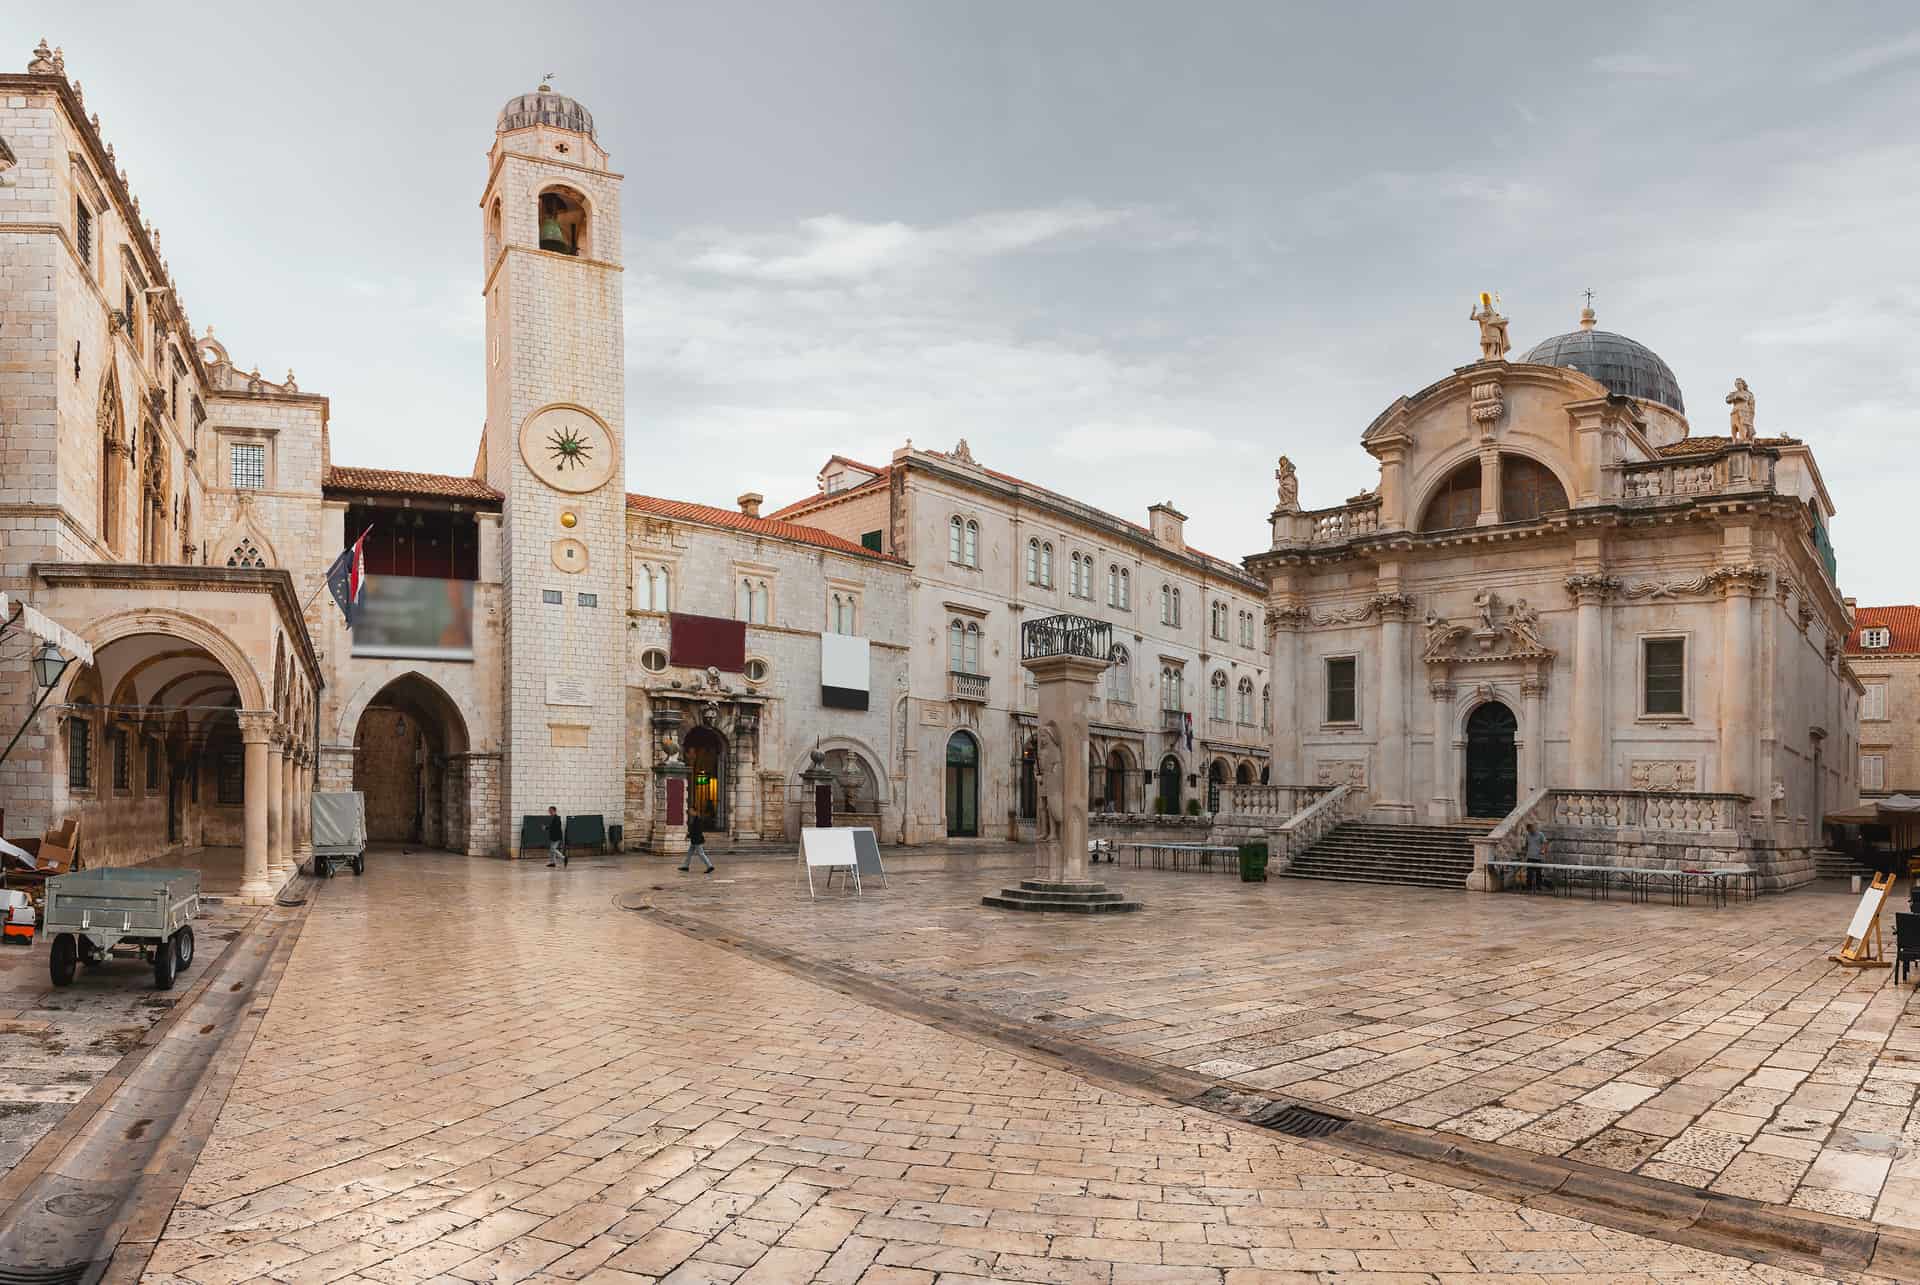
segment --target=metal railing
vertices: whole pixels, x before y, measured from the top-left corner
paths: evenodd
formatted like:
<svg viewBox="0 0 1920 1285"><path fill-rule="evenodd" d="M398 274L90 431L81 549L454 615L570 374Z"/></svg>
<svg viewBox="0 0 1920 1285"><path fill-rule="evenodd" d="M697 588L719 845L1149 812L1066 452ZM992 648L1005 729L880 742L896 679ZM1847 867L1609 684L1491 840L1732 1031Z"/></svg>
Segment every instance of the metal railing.
<svg viewBox="0 0 1920 1285"><path fill-rule="evenodd" d="M1110 661L1113 654L1112 627L1109 623L1078 615L1061 614L1024 622L1022 626L1022 660L1067 655Z"/></svg>

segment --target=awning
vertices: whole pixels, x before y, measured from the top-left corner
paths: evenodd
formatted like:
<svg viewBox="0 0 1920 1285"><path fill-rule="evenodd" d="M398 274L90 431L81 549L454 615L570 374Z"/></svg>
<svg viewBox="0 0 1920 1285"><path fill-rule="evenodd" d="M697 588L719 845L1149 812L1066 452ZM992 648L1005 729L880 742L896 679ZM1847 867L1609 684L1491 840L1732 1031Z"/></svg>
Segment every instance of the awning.
<svg viewBox="0 0 1920 1285"><path fill-rule="evenodd" d="M69 658L91 665L94 659L91 646L74 633L25 603L12 599L5 592L0 592L0 630L12 627L21 627L30 636L55 645Z"/></svg>

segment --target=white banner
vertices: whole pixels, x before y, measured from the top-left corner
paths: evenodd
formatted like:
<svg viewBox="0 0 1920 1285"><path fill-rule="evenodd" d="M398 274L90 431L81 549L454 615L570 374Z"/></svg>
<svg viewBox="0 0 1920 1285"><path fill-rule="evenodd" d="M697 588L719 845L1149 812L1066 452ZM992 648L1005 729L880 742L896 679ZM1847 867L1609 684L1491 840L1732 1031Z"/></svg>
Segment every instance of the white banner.
<svg viewBox="0 0 1920 1285"><path fill-rule="evenodd" d="M821 634L821 686L856 692L868 692L870 688L870 641L865 637L827 633Z"/></svg>

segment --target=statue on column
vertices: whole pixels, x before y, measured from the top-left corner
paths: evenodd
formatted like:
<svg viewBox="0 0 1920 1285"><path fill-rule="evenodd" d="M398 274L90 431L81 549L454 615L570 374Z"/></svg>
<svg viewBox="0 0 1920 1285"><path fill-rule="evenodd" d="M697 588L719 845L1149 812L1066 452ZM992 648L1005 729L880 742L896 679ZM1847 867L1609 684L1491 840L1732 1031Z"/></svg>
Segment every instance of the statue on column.
<svg viewBox="0 0 1920 1285"><path fill-rule="evenodd" d="M1298 485L1295 467L1287 456L1283 455L1279 458L1274 475L1277 483L1278 497L1278 507L1283 510L1297 511L1299 507L1298 498Z"/></svg>
<svg viewBox="0 0 1920 1285"><path fill-rule="evenodd" d="M1752 442L1755 432L1755 398L1744 378L1736 378L1733 390L1724 399L1730 407L1731 435L1734 442Z"/></svg>
<svg viewBox="0 0 1920 1285"><path fill-rule="evenodd" d="M1036 837L1044 841L1054 837L1060 811L1053 795L1063 781L1063 760L1057 728L1050 721L1038 728L1035 771L1036 815Z"/></svg>
<svg viewBox="0 0 1920 1285"><path fill-rule="evenodd" d="M1497 300L1485 291L1479 295L1479 308L1470 313L1470 319L1478 323L1480 332L1481 361L1498 361L1504 359L1511 346L1508 336L1508 320L1497 312Z"/></svg>

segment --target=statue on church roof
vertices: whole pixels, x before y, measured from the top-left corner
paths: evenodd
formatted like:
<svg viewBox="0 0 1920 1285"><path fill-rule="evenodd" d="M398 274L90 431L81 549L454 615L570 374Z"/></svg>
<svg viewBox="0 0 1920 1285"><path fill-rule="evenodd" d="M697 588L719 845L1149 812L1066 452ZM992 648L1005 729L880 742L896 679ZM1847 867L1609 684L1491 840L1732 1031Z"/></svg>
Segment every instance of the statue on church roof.
<svg viewBox="0 0 1920 1285"><path fill-rule="evenodd" d="M1481 361L1503 361L1511 346L1508 336L1508 320L1497 311L1497 300L1485 291L1479 295L1479 308L1470 313L1470 319L1478 322L1480 333Z"/></svg>
<svg viewBox="0 0 1920 1285"><path fill-rule="evenodd" d="M1298 510L1298 485L1295 467L1287 456L1283 455L1278 459L1275 475L1278 493L1278 507L1283 510L1294 511Z"/></svg>
<svg viewBox="0 0 1920 1285"><path fill-rule="evenodd" d="M1732 439L1737 442L1750 442L1754 439L1755 427L1755 398L1744 378L1736 378L1733 390L1724 399L1730 407L1731 433Z"/></svg>
<svg viewBox="0 0 1920 1285"><path fill-rule="evenodd" d="M972 464L976 463L972 455L967 440L963 437L958 442L951 454L951 458L957 462Z"/></svg>

